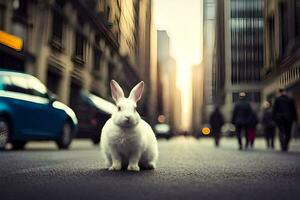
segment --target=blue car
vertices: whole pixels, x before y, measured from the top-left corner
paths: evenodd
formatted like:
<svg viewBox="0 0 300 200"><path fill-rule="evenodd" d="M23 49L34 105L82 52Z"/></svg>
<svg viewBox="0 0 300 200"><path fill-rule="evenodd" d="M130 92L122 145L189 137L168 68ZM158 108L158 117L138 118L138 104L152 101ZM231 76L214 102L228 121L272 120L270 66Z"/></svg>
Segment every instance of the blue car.
<svg viewBox="0 0 300 200"><path fill-rule="evenodd" d="M55 99L55 97L48 92L46 87L36 78L30 75L22 73L9 71L0 70L0 149L5 149L7 143L11 143L14 149L23 149L27 141L36 140L54 140L60 149L67 149L75 135L77 124L77 119L75 114L72 109Z"/></svg>

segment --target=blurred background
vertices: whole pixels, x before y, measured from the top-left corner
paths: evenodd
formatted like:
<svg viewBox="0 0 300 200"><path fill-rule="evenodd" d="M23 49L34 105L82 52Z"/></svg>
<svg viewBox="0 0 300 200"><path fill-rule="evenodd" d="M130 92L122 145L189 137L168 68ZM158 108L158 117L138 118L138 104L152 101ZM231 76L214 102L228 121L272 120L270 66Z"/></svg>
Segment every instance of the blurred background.
<svg viewBox="0 0 300 200"><path fill-rule="evenodd" d="M199 135L208 122L210 114L216 106L220 106L226 122L229 122L234 104L238 99L240 91L246 93L246 97L256 111L260 113L264 101L274 99L278 88L284 88L295 99L298 115L300 114L300 0L191 0L187 1L173 0L23 0L0 0L0 28L1 32L0 47L0 68L22 72L36 76L62 102L71 107L76 114L82 129L95 123L100 118L95 115L91 117L86 104L82 97L83 93L91 99L88 104L101 104L101 100L112 102L109 85L111 79L116 79L128 94L131 88L142 79L146 84L144 95L139 105L139 113L157 130L170 132L174 135L182 134ZM22 45L21 50L6 43L10 39L21 41ZM224 131L231 132L230 124ZM2 38L4 34L9 34L7 39Z"/></svg>

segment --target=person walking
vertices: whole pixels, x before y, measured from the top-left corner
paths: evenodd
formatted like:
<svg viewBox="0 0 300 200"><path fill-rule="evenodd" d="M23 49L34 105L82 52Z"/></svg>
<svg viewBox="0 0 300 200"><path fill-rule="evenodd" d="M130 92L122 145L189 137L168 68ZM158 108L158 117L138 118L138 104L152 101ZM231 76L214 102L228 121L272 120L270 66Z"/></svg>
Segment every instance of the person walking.
<svg viewBox="0 0 300 200"><path fill-rule="evenodd" d="M252 108L251 110L248 121L247 126L246 137L246 141L245 148L247 149L250 144L251 149L252 148L253 148L256 135L256 127L258 123L258 118L256 113Z"/></svg>
<svg viewBox="0 0 300 200"><path fill-rule="evenodd" d="M235 125L238 142L239 146L239 150L242 150L242 145L243 147L242 140L242 131L246 131L247 129L248 122L251 112L251 108L250 104L246 101L246 94L243 92L242 91L239 95L239 100L235 105L233 111L231 123Z"/></svg>
<svg viewBox="0 0 300 200"><path fill-rule="evenodd" d="M267 148L274 149L274 138L276 129L276 125L273 119L272 114L272 110L271 103L267 101L264 104L264 109L262 119L262 123L265 137L267 146Z"/></svg>
<svg viewBox="0 0 300 200"><path fill-rule="evenodd" d="M284 89L279 89L279 95L275 100L272 114L277 126L279 129L279 137L282 151L288 151L288 147L291 135L291 133L293 122L297 120L297 113L294 101L292 98L287 95Z"/></svg>
<svg viewBox="0 0 300 200"><path fill-rule="evenodd" d="M215 142L215 146L218 148L221 135L221 128L224 124L224 118L218 106L217 106L211 115L209 121L211 129Z"/></svg>

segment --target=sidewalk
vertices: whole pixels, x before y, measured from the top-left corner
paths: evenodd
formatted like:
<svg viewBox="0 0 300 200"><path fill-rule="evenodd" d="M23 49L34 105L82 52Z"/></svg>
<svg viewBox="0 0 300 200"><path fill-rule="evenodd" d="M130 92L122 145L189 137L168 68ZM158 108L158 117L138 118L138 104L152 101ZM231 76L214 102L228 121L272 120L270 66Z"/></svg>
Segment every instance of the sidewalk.
<svg viewBox="0 0 300 200"><path fill-rule="evenodd" d="M238 149L238 143L236 138L234 137L222 137L220 143L220 148L231 148ZM260 137L261 138L256 138L254 145L254 149L261 150L271 150L266 148L266 142L264 138ZM291 139L289 147L289 151L292 152L300 152L300 139ZM214 143L213 138L205 138L199 140L203 140L202 143L209 145L214 145ZM277 137L275 140L275 149L276 151L280 151L280 145L279 140ZM245 140L243 140L243 144L245 144ZM207 141L203 141L205 140L207 140Z"/></svg>

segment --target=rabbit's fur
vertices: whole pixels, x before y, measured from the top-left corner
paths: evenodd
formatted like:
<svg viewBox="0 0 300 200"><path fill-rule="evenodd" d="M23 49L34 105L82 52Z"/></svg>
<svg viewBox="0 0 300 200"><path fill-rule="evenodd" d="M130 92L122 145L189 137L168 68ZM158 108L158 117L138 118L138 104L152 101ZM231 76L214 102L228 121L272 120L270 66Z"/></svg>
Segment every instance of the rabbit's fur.
<svg viewBox="0 0 300 200"><path fill-rule="evenodd" d="M111 118L107 121L102 130L101 139L101 150L103 153L106 160L106 164L109 170L121 170L122 167L127 167L127 170L134 171L139 171L140 167L148 169L153 169L156 167L156 163L158 156L158 149L155 135L152 129L148 123L141 119L136 109L137 103L140 99L143 91L144 86L143 82L138 83L132 90L128 98L125 98L122 89L116 81L112 80L110 85L111 85L112 96L117 105L118 111L114 112Z"/></svg>

